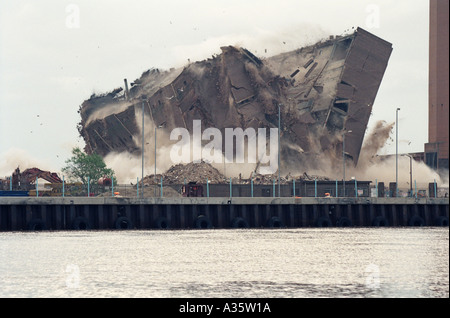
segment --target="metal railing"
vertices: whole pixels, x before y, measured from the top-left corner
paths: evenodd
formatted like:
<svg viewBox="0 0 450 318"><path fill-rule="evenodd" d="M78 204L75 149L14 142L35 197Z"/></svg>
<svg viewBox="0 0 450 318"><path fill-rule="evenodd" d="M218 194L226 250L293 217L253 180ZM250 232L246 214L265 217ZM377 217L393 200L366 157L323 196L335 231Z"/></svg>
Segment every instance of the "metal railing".
<svg viewBox="0 0 450 318"><path fill-rule="evenodd" d="M51 196L56 197L132 197L140 198L145 197L180 197L184 196L182 189L187 184L165 184L161 181L157 184L142 186L142 183L130 184L121 184L106 186L96 184L68 183L49 183L37 185L15 186L8 182L0 184L1 196L13 195L13 192L28 196L45 197ZM304 181L294 180L278 185L275 180L270 184L256 184L252 182L234 183L231 179L228 183L214 184L207 181L202 184L196 184L203 189L201 196L206 197L329 197L343 197L343 183L339 181L333 182L315 181ZM367 181L363 182L352 180L345 183L345 197L394 197L395 190L388 188L381 194L378 188L378 183L374 184ZM449 196L449 188L438 187L436 183L415 183L414 188L399 188L398 197L404 197L427 198L431 197L442 198Z"/></svg>

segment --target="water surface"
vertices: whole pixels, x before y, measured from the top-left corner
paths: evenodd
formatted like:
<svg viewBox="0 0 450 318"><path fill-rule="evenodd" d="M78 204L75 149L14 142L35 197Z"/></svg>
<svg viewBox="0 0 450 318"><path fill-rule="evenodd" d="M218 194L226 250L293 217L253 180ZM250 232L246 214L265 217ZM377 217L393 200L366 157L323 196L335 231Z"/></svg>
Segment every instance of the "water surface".
<svg viewBox="0 0 450 318"><path fill-rule="evenodd" d="M80 297L113 298L117 297L138 298L201 298L205 297L224 298L322 298L394 298L403 297L426 298L449 298L449 228L424 227L420 228L345 228L173 230L25 232L0 232L0 298L18 297L33 298Z"/></svg>

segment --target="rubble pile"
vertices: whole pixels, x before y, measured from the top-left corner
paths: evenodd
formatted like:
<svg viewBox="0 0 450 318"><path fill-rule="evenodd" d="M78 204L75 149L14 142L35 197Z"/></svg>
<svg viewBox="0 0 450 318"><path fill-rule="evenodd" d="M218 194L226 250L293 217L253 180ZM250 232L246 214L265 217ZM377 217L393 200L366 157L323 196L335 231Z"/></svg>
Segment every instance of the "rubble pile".
<svg viewBox="0 0 450 318"><path fill-rule="evenodd" d="M209 163L203 161L199 163L178 164L171 167L164 174L150 175L144 177L144 186L159 185L162 177L163 185L185 184L191 182L202 184L204 184L208 181L212 184L227 184L230 182L230 178L228 178L221 173ZM278 174L257 174L253 173L253 177L244 178L243 176L232 178L232 184L250 184L253 180L253 184L273 184L274 181L278 183ZM285 176L280 176L280 184L286 184L291 182L295 179L297 181L330 181L330 179L323 176L309 175L305 172L301 175L295 176L290 173Z"/></svg>
<svg viewBox="0 0 450 318"><path fill-rule="evenodd" d="M291 182L295 179L297 181L315 181L313 180L322 181L330 181L330 179L326 177L322 176L314 175L308 175L305 171L302 175L296 176L289 174L285 176L280 176L280 184L286 184ZM271 184L274 182L278 182L278 174L265 175L257 174L253 176L253 184ZM252 179L236 179L236 183L241 184L247 184L251 183Z"/></svg>
<svg viewBox="0 0 450 318"><path fill-rule="evenodd" d="M201 163L197 163L179 164L175 165L170 168L163 174L157 174L155 179L155 175L151 175L144 177L144 185L150 185L155 184L155 180L156 178L156 183L160 183L161 177L163 178L163 184L182 184L190 182L202 183L206 183L207 179L211 183L226 183L228 179L215 168L210 164L202 161Z"/></svg>

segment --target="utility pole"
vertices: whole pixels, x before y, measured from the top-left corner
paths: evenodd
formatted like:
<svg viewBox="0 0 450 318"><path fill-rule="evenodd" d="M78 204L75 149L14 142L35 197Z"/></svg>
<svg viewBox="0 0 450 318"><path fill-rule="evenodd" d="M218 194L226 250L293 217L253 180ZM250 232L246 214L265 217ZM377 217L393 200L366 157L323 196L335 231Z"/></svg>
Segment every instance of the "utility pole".
<svg viewBox="0 0 450 318"><path fill-rule="evenodd" d="M413 194L412 189L412 156L408 156L410 157L410 195L412 198L412 192Z"/></svg>
<svg viewBox="0 0 450 318"><path fill-rule="evenodd" d="M343 155L343 197L347 196L346 195L345 182L345 137L346 133L350 133L353 131L351 130L347 131L344 131L343 134L343 151L342 149Z"/></svg>
<svg viewBox="0 0 450 318"><path fill-rule="evenodd" d="M155 160L154 166L154 170L155 188L155 196L156 198L157 191L156 187L157 183L156 175L157 157L157 129L159 128L163 128L165 125L165 123L162 124L158 126L157 127L155 122L154 135L154 139L155 137L154 144L155 142L154 155L155 153L154 162ZM161 180L161 187L162 185L162 178Z"/></svg>
<svg viewBox="0 0 450 318"><path fill-rule="evenodd" d="M398 197L398 112L400 109L401 108L397 108L396 111L396 197Z"/></svg>
<svg viewBox="0 0 450 318"><path fill-rule="evenodd" d="M144 104L145 106L144 99L142 101L142 147L141 151L142 155L142 169L141 175L142 189L142 199L144 196L143 186L144 170Z"/></svg>
<svg viewBox="0 0 450 318"><path fill-rule="evenodd" d="M280 104L278 104L278 196L281 197L280 188L280 174L281 164L280 157L281 147L280 143L281 127L281 121L280 108Z"/></svg>

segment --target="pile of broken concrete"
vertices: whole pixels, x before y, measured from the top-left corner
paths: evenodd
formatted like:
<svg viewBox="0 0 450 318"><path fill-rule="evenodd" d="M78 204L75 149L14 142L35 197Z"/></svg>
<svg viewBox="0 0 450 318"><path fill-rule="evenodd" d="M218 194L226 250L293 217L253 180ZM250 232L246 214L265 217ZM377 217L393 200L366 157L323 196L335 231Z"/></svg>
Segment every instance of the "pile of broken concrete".
<svg viewBox="0 0 450 318"><path fill-rule="evenodd" d="M230 182L230 178L224 175L209 163L203 161L199 163L178 164L173 166L162 174L144 176L144 185L148 186L151 185L160 184L161 177L164 185L186 184L190 182L194 182L200 184L204 184L208 181L212 184L227 184ZM231 178L232 184L249 184L252 182L255 184L273 184L273 182L278 182L278 174L266 174L268 175L254 173L250 176L243 178L242 174L238 177ZM301 175L295 176L290 173L285 176L280 176L280 184L286 184L291 182L295 179L297 181L315 181L329 181L330 179L323 176L309 175L305 172Z"/></svg>

